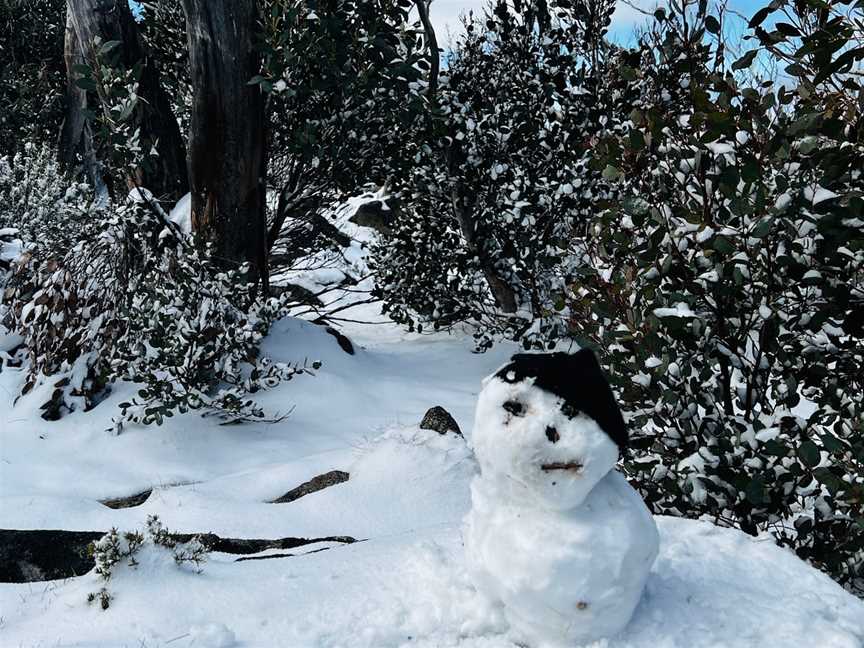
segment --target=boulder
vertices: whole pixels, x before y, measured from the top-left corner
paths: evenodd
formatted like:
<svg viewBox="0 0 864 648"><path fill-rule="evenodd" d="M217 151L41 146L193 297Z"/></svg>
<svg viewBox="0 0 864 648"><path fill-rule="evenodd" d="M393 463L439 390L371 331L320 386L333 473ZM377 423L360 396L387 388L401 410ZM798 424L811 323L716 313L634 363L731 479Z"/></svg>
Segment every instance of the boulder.
<svg viewBox="0 0 864 648"><path fill-rule="evenodd" d="M420 429L432 430L437 432L442 435L448 432L453 432L461 437L462 433L457 423L450 413L441 406L436 406L429 409L424 416L420 424Z"/></svg>
<svg viewBox="0 0 864 648"><path fill-rule="evenodd" d="M326 326L325 330L327 333L335 338L337 343L343 351L350 355L355 355L355 351L352 343L350 339L332 326Z"/></svg>
<svg viewBox="0 0 864 648"><path fill-rule="evenodd" d="M389 233L391 229L390 223L398 214L399 205L397 200L391 198L387 200L374 200L361 204L349 220L355 224L373 229L380 233L385 234Z"/></svg>

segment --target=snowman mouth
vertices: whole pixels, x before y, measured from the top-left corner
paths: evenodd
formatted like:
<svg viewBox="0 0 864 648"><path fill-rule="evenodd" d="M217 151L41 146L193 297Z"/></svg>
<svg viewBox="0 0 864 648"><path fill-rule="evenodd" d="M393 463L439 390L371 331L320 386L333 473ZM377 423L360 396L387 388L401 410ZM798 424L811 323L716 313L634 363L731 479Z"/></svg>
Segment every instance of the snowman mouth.
<svg viewBox="0 0 864 648"><path fill-rule="evenodd" d="M578 462L552 462L550 463L542 464L541 468L544 472L561 471L569 471L577 473L582 471L583 465Z"/></svg>

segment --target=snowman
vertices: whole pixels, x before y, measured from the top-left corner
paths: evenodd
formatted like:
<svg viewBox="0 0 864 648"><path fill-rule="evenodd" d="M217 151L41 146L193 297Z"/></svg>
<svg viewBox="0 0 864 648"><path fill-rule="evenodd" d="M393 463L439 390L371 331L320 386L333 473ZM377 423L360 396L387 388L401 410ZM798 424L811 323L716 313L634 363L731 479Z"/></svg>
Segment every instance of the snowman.
<svg viewBox="0 0 864 648"><path fill-rule="evenodd" d="M471 483L472 509L466 519L464 536L468 569L479 592L501 607L515 641L533 648L572 646L615 635L627 625L639 601L649 572L658 552L658 530L643 500L613 467L628 440L626 427L611 390L593 353L584 349L576 354L517 354L495 374L485 379L478 399L472 442L482 472Z"/></svg>

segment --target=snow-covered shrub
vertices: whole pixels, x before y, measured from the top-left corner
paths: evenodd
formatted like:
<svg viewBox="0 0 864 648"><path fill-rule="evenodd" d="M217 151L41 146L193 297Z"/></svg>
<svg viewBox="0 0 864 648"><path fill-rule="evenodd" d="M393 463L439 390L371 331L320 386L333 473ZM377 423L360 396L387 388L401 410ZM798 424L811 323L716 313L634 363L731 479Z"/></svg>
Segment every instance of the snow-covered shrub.
<svg viewBox="0 0 864 648"><path fill-rule="evenodd" d="M573 271L569 249L592 213L610 197L600 170L590 165L590 150L610 122L605 114L601 88L587 62L592 44L608 52L601 39L614 3L599 3L601 18L592 36L567 3L527 3L516 10L501 2L490 5L484 17L468 20L440 78L434 118L406 143L415 159L410 178L397 188L403 201L402 216L375 252L378 288L391 318L418 330L469 323L482 347L501 336L522 341L526 347L542 347L566 333L567 320L561 297Z"/></svg>
<svg viewBox="0 0 864 648"><path fill-rule="evenodd" d="M126 422L149 424L188 410L214 411L233 421L264 417L264 413L249 396L306 370L259 356L259 344L270 324L284 313L284 304L275 298L252 299L240 273L220 272L156 209L135 202L113 210L89 211L89 224L77 231L78 240L71 248L43 246L39 241L28 242L27 251L17 259L3 301L6 306L6 326L24 337L28 375L22 392L27 393L44 384L53 385L42 415L51 420L80 406L87 410L97 404L113 381L124 380L142 385L136 396L121 405L113 427L118 433Z"/></svg>
<svg viewBox="0 0 864 648"><path fill-rule="evenodd" d="M49 147L28 142L12 156L0 157L0 229L17 229L19 238L25 241L39 241L41 250L55 250L71 247L81 229L87 225L90 218L88 209L91 193L87 185L69 181L57 164L54 151Z"/></svg>
<svg viewBox="0 0 864 648"><path fill-rule="evenodd" d="M619 179L620 198L601 214L584 242L582 279L572 285L568 297L575 330L601 353L634 432L633 451L625 467L654 512L706 518L754 533L768 533L851 589L864 593L864 236L862 228L864 151L860 105L835 90L853 83L836 63L844 47L811 39L811 47L824 53L822 68L802 75L798 92L768 81L745 85L734 74L754 60L753 54L731 63L704 34L719 32L720 21L693 7L686 27L679 13L664 14L617 73L630 81L639 99L629 106L629 132L598 144L597 154Z"/></svg>
<svg viewBox="0 0 864 648"><path fill-rule="evenodd" d="M41 241L40 250L56 250L70 248L82 228L89 226L88 202L91 192L86 185L69 182L59 169L53 150L47 146L26 141L14 155L0 157L0 327L6 319L7 305L2 298L15 260L24 252L31 257L36 251L30 246L25 250L23 241Z"/></svg>
<svg viewBox="0 0 864 648"><path fill-rule="evenodd" d="M119 567L126 566L134 569L139 564L136 558L142 550L149 546L168 551L177 565L192 564L197 574L201 572L201 565L207 560L207 549L198 537L193 537L185 542L179 542L164 526L157 516L149 515L146 522L146 535L137 531L120 533L114 527L103 537L89 545L88 552L95 562L94 572L105 584L99 591L89 593L87 599L90 603L98 601L103 610L107 610L113 597L106 586Z"/></svg>

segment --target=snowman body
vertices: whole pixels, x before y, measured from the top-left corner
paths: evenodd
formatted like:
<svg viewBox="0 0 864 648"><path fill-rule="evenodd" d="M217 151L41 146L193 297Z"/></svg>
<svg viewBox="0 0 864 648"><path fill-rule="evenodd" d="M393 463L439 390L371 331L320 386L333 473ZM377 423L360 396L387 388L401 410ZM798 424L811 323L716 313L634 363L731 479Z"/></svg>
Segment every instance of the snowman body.
<svg viewBox="0 0 864 648"><path fill-rule="evenodd" d="M472 509L466 519L464 535L467 565L478 590L501 606L516 640L535 648L573 646L616 634L626 626L633 614L658 551L659 539L654 520L641 498L614 468L626 431L607 383L593 356L582 352L573 357L562 354L519 356L486 381L479 398L472 441L482 472L472 483ZM583 396L573 394L580 381L593 383ZM550 370L559 374L551 381L543 375Z"/></svg>

